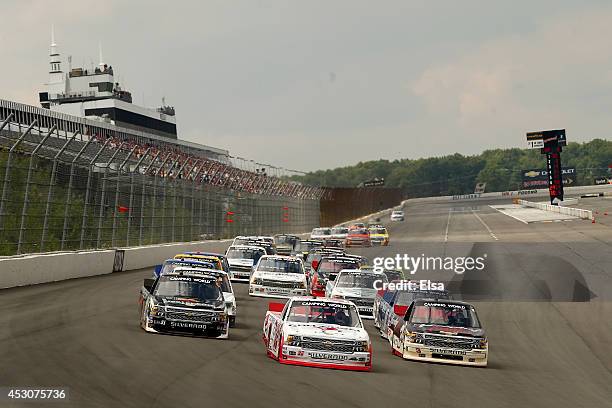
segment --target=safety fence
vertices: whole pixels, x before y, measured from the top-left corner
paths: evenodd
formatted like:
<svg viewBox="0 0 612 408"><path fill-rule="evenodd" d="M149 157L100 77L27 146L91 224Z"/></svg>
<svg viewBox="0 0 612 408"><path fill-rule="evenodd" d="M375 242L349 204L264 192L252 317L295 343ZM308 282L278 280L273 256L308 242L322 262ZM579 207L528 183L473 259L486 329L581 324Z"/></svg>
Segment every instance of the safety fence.
<svg viewBox="0 0 612 408"><path fill-rule="evenodd" d="M223 160L223 151L192 144L173 144L153 135L139 134L107 124L69 116L33 107L0 100L0 255L138 245L225 238L237 235L307 231L319 225L320 215L319 198L324 192L320 188L301 185L231 166L231 160Z"/></svg>

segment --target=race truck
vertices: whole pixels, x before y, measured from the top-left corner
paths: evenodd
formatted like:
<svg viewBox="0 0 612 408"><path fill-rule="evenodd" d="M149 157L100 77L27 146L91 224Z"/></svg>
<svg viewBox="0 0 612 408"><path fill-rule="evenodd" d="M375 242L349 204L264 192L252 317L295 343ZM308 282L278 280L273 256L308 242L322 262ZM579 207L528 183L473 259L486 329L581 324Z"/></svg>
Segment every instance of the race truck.
<svg viewBox="0 0 612 408"><path fill-rule="evenodd" d="M275 245L266 241L258 239L254 240L248 240L242 245L249 246L254 246L262 248L265 250L266 255L275 255L276 253L276 249Z"/></svg>
<svg viewBox="0 0 612 408"><path fill-rule="evenodd" d="M168 259L161 265L155 266L155 272L153 278L155 279L164 274L175 272L179 272L186 269L194 273L205 274L215 276L221 280L221 287L226 305L231 328L235 325L237 306L233 288L229 279L229 275L224 271L216 269L217 264L212 262L198 261L191 259Z"/></svg>
<svg viewBox="0 0 612 408"><path fill-rule="evenodd" d="M415 283L415 289L387 290L379 290L374 303L374 325L379 329L381 337L391 340L390 334L393 328L402 316L398 316L395 312L395 306L398 306L397 310L403 310L409 306L415 299L448 300L450 296L447 290L420 289Z"/></svg>
<svg viewBox="0 0 612 408"><path fill-rule="evenodd" d="M318 247L311 250L306 257L305 262L304 260L304 265L306 272L310 275L313 260L315 263L319 262L322 257L326 255L344 255L345 253L342 248Z"/></svg>
<svg viewBox="0 0 612 408"><path fill-rule="evenodd" d="M141 289L139 301L140 313L140 325L145 331L156 333L187 334L225 339L229 338L229 321L220 281L217 277L205 275L196 270L179 270L167 274L163 274L157 279L146 278Z"/></svg>
<svg viewBox="0 0 612 408"><path fill-rule="evenodd" d="M307 297L293 297L285 304L271 302L263 324L263 338L267 355L281 363L314 367L364 371L372 370L372 349L369 337L365 329L354 304L348 301L324 298L314 299Z"/></svg>
<svg viewBox="0 0 612 408"><path fill-rule="evenodd" d="M319 259L314 259L311 264L310 281L311 294L316 297L325 297L325 290L328 282L335 280L338 273L344 269L358 269L362 264L359 258L345 255L343 254L325 254Z"/></svg>
<svg viewBox="0 0 612 408"><path fill-rule="evenodd" d="M308 290L307 279L302 260L298 258L294 257L275 255L265 255L260 258L252 274L249 286L249 295L263 297L287 297L303 295L308 295Z"/></svg>
<svg viewBox="0 0 612 408"><path fill-rule="evenodd" d="M395 313L402 316L391 330L391 346L393 354L409 360L413 360L486 367L488 359L488 341L473 304L449 300L439 300L417 299L407 308L403 306L395 306Z"/></svg>
<svg viewBox="0 0 612 408"><path fill-rule="evenodd" d="M258 246L236 245L229 247L226 253L229 265L230 272L229 273L231 280L241 282L249 282L252 272L253 267L266 252L264 248Z"/></svg>
<svg viewBox="0 0 612 408"><path fill-rule="evenodd" d="M310 239L325 240L329 238L331 238L331 228L325 227L317 227L319 228L315 228L311 231L310 238Z"/></svg>
<svg viewBox="0 0 612 408"><path fill-rule="evenodd" d="M212 263L215 264L214 269L224 270L222 260L215 256L202 254L193 252L186 253L181 253L174 256L174 259L181 260L192 260Z"/></svg>
<svg viewBox="0 0 612 408"><path fill-rule="evenodd" d="M331 229L331 237L337 239L344 241L345 240L348 233L348 227L344 227L338 226L340 227L335 227Z"/></svg>
<svg viewBox="0 0 612 408"><path fill-rule="evenodd" d="M257 246L264 248L266 250L266 254L271 255L276 254L276 249L273 237L261 236L236 236L231 245L234 246L238 245Z"/></svg>
<svg viewBox="0 0 612 408"><path fill-rule="evenodd" d="M345 241L344 239L332 238L330 238L325 240L324 247L329 248L337 248L341 249L344 247Z"/></svg>
<svg viewBox="0 0 612 408"><path fill-rule="evenodd" d="M366 227L356 227L354 228L350 228L345 241L345 247L352 247L356 246L367 247L373 246L371 241L369 232Z"/></svg>
<svg viewBox="0 0 612 408"><path fill-rule="evenodd" d="M389 235L386 228L381 225L373 225L368 227L368 231L370 236L371 243L372 245L387 246L389 245Z"/></svg>
<svg viewBox="0 0 612 408"><path fill-rule="evenodd" d="M276 246L276 253L280 255L291 255L294 249L296 244L299 242L300 238L296 235L284 234L278 234L274 236L274 242Z"/></svg>
<svg viewBox="0 0 612 408"><path fill-rule="evenodd" d="M296 245L291 255L294 256L299 257L305 260L308 254L311 250L315 248L319 248L324 246L324 242L320 240L300 240Z"/></svg>
<svg viewBox="0 0 612 408"><path fill-rule="evenodd" d="M220 262L222 270L229 274L229 264L227 258L224 254L212 252L198 251L196 252L186 252L183 254L192 255L198 255L206 257L209 259L213 260L217 260Z"/></svg>
<svg viewBox="0 0 612 408"><path fill-rule="evenodd" d="M390 218L391 221L404 221L404 216L405 218L404 211L399 210L396 210L391 213Z"/></svg>
<svg viewBox="0 0 612 408"><path fill-rule="evenodd" d="M326 296L335 299L343 299L351 301L355 304L361 317L365 319L374 319L373 310L374 300L377 292L375 287L380 286L388 282L385 274L355 269L341 270L334 281L329 281L326 286Z"/></svg>

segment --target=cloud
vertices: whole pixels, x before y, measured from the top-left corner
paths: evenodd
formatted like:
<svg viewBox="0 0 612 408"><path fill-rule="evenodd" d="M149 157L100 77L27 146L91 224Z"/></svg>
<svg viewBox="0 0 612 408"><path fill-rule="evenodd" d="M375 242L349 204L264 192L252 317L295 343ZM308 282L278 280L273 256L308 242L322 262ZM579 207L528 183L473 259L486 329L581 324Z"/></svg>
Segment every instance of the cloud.
<svg viewBox="0 0 612 408"><path fill-rule="evenodd" d="M538 29L532 32L493 40L476 47L472 52L454 60L428 67L411 85L412 93L421 99L430 118L442 118L462 129L484 129L510 127L558 126L568 121L576 123L593 119L592 104L601 103L601 99L593 95L610 84L612 65L612 50L609 46L609 40L612 36L612 9L607 7L559 16L541 22ZM600 125L610 125L608 118Z"/></svg>

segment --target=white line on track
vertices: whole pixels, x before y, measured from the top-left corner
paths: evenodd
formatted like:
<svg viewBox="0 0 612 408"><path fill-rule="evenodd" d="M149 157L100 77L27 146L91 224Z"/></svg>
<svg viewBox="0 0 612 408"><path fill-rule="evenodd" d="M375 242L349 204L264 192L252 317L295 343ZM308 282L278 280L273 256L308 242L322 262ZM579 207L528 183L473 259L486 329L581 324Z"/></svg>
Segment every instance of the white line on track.
<svg viewBox="0 0 612 408"><path fill-rule="evenodd" d="M499 208L497 208L491 205L489 205L489 207L499 212L512 218L525 224L529 224L528 222L522 219L515 216L510 213Z"/></svg>
<svg viewBox="0 0 612 408"><path fill-rule="evenodd" d="M447 242L448 240L448 235L450 222L452 211L453 213L452 209L453 208L449 209L447 221L445 233L445 237L444 242Z"/></svg>
<svg viewBox="0 0 612 408"><path fill-rule="evenodd" d="M498 238L492 231L488 225L484 222L480 216L473 211L473 215L478 219L487 230L491 236L494 240L498 240Z"/></svg>

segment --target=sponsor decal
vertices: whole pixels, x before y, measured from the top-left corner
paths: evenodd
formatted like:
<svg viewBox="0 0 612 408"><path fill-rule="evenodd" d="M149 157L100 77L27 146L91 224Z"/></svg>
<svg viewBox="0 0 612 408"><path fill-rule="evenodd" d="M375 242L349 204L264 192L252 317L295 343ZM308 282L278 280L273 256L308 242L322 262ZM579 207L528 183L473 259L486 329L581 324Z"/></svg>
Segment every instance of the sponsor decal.
<svg viewBox="0 0 612 408"><path fill-rule="evenodd" d="M526 170L522 170L522 187L525 188L535 188L533 187L547 188L551 182L554 175L550 174L549 169L528 169ZM570 185L575 184L577 172L575 167L562 167L561 172L562 183L565 185ZM556 171L554 168L552 172Z"/></svg>
<svg viewBox="0 0 612 408"><path fill-rule="evenodd" d="M181 322L176 322L170 321L170 326L174 328L184 328L203 329L201 330L206 329L206 325L204 324L193 323Z"/></svg>
<svg viewBox="0 0 612 408"><path fill-rule="evenodd" d="M530 189L528 190L510 191L506 191L502 192L502 196L527 195L536 194L539 192L535 189Z"/></svg>
<svg viewBox="0 0 612 408"><path fill-rule="evenodd" d="M343 275L356 276L364 276L370 275L366 272L356 271L353 271L349 272L344 272Z"/></svg>
<svg viewBox="0 0 612 408"><path fill-rule="evenodd" d="M328 360L340 361L344 361L348 359L348 355L342 355L325 353L311 352L310 354L309 352L309 357L313 359Z"/></svg>
<svg viewBox="0 0 612 408"><path fill-rule="evenodd" d="M429 353L436 354L459 355L467 355L467 352L462 350L447 349L441 348L432 348L428 350L431 352Z"/></svg>
<svg viewBox="0 0 612 408"><path fill-rule="evenodd" d="M267 287L266 290L269 293L274 293L287 294L291 292L291 290L290 289L282 288L271 287Z"/></svg>
<svg viewBox="0 0 612 408"><path fill-rule="evenodd" d="M217 282L217 280L215 279L198 277L178 276L172 276L168 279L172 281L177 281L192 282L201 283L212 284Z"/></svg>
<svg viewBox="0 0 612 408"><path fill-rule="evenodd" d="M479 193L475 194L471 194L459 195L455 195L451 198L454 200L474 199L477 199L481 197L481 194Z"/></svg>
<svg viewBox="0 0 612 408"><path fill-rule="evenodd" d="M449 308L449 307L453 308L466 309L464 305L448 303L440 303L424 302L424 306L431 307L438 307Z"/></svg>
<svg viewBox="0 0 612 408"><path fill-rule="evenodd" d="M293 306L309 306L330 307L348 309L349 305L347 304L329 302L315 301L298 301L300 302L295 302L294 301Z"/></svg>

